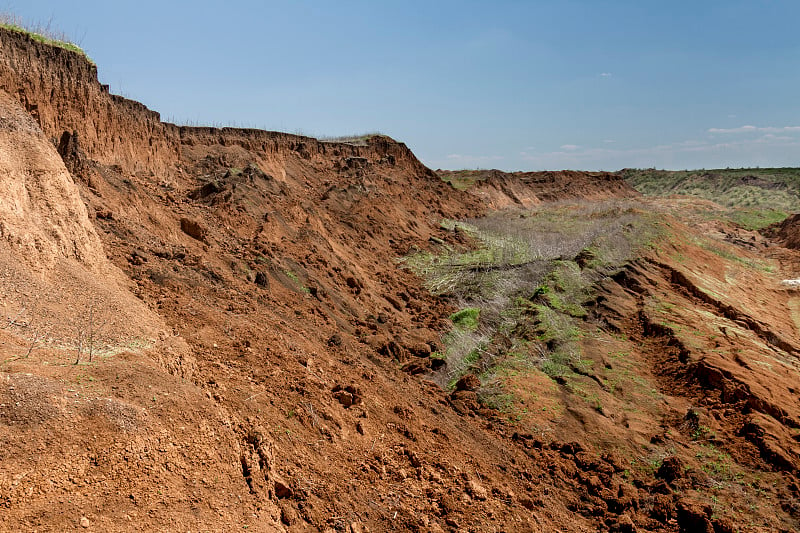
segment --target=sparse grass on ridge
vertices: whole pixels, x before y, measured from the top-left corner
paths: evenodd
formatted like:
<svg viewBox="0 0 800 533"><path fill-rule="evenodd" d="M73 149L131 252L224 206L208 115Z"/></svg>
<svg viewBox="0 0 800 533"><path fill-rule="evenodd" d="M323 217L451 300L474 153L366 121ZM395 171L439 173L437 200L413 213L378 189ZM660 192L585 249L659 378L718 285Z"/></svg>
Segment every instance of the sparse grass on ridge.
<svg viewBox="0 0 800 533"><path fill-rule="evenodd" d="M339 143L350 144L359 146L366 145L368 140L374 137L383 137L386 135L378 131L368 132L361 134L348 135L342 136L321 136L317 139L322 142Z"/></svg>
<svg viewBox="0 0 800 533"><path fill-rule="evenodd" d="M34 40L41 43L71 51L81 55L94 65L94 63L80 46L76 44L64 33L53 28L50 21L46 25L38 24L31 24L10 13L0 13L0 27L7 30L28 35Z"/></svg>
<svg viewBox="0 0 800 533"><path fill-rule="evenodd" d="M437 173L442 180L449 184L454 188L460 190L467 190L477 183L486 179L490 176L493 171L486 169L478 169L470 170L468 169L449 171L439 169Z"/></svg>

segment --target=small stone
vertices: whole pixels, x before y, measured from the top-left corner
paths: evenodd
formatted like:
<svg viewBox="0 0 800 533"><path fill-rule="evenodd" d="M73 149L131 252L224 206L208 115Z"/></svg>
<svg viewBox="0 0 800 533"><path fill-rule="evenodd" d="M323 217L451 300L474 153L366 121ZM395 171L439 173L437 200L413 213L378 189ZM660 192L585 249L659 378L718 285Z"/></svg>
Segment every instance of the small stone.
<svg viewBox="0 0 800 533"><path fill-rule="evenodd" d="M683 476L684 467L682 462L678 457L670 456L665 458L656 473L656 477L664 480L668 482L671 482Z"/></svg>
<svg viewBox="0 0 800 533"><path fill-rule="evenodd" d="M281 510L281 522L287 526L291 526L295 524L299 521L299 516L296 510L288 502L284 501L280 501L279 506Z"/></svg>
<svg viewBox="0 0 800 533"><path fill-rule="evenodd" d="M611 530L617 533L636 533L637 529L635 525L630 516L623 515L612 525Z"/></svg>
<svg viewBox="0 0 800 533"><path fill-rule="evenodd" d="M522 497L519 501L521 505L525 508L529 510L533 510L534 508L534 501L526 497Z"/></svg>
<svg viewBox="0 0 800 533"><path fill-rule="evenodd" d="M738 530L732 521L726 518L718 518L713 521L713 525L715 533L734 533Z"/></svg>
<svg viewBox="0 0 800 533"><path fill-rule="evenodd" d="M270 284L269 279L266 273L261 271L257 271L255 275L254 280L255 284L259 285L259 286L268 288Z"/></svg>
<svg viewBox="0 0 800 533"><path fill-rule="evenodd" d="M429 357L431 353L431 348L429 344L422 342L414 343L407 347L411 354L417 357L424 358Z"/></svg>
<svg viewBox="0 0 800 533"><path fill-rule="evenodd" d="M84 528L89 528L90 526L90 522L86 516L80 518L80 526Z"/></svg>
<svg viewBox="0 0 800 533"><path fill-rule="evenodd" d="M343 407L348 408L353 405L361 403L362 399L361 392L357 387L351 386L342 387L341 385L337 385L332 389L333 396Z"/></svg>
<svg viewBox="0 0 800 533"><path fill-rule="evenodd" d="M334 393L334 397L343 407L348 408L353 404L353 396L349 392L343 391L338 391Z"/></svg>
<svg viewBox="0 0 800 533"><path fill-rule="evenodd" d="M486 489L477 482L473 480L470 480L467 487L470 494L475 499L483 501L487 500L488 496Z"/></svg>
<svg viewBox="0 0 800 533"><path fill-rule="evenodd" d="M676 507L677 521L681 532L714 533L714 528L710 518L712 511L711 507L695 501L689 500L681 500Z"/></svg>
<svg viewBox="0 0 800 533"><path fill-rule="evenodd" d="M180 225L182 231L194 239L205 242L207 235L207 229L196 221L186 218L181 218Z"/></svg>
<svg viewBox="0 0 800 533"><path fill-rule="evenodd" d="M96 218L108 220L113 219L113 212L110 210L102 208L96 208L95 212Z"/></svg>
<svg viewBox="0 0 800 533"><path fill-rule="evenodd" d="M341 346L343 342L343 340L340 334L336 333L334 333L327 341L329 346Z"/></svg>
<svg viewBox="0 0 800 533"><path fill-rule="evenodd" d="M422 461L421 461L416 453L410 450L406 450L406 454L410 461L413 467L418 468L422 467Z"/></svg>

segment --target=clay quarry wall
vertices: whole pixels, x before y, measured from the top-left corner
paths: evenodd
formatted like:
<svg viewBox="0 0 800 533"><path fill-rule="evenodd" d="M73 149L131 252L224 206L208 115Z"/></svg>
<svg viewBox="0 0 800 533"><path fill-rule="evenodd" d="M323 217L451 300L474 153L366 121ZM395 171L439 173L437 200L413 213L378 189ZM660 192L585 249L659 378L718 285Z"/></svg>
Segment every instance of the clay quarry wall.
<svg viewBox="0 0 800 533"><path fill-rule="evenodd" d="M200 145L240 146L249 151L266 155L268 159L283 156L299 156L305 159L328 158L365 158L376 160L385 158L418 172L429 173L406 146L387 137L379 136L357 143L324 142L313 138L283 133L249 129L197 127L181 127L161 122L160 115L140 103L109 93L109 88L98 81L97 68L84 55L36 41L24 33L0 29L0 88L16 98L36 120L47 137L57 146L64 133L77 133L80 146L90 158L107 165L117 165L126 172L169 174L181 158L182 147Z"/></svg>

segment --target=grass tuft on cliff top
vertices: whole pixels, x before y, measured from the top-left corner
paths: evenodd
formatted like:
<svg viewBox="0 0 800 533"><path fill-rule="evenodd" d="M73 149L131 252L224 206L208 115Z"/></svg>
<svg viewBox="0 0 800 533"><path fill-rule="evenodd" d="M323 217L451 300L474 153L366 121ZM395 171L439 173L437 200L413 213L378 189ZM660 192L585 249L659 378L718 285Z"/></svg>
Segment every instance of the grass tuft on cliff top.
<svg viewBox="0 0 800 533"><path fill-rule="evenodd" d="M66 34L52 28L50 21L45 25L37 24L35 25L24 22L18 17L14 15L6 13L0 13L0 28L10 31L20 33L27 35L35 41L74 52L84 57L93 65L95 64L82 48L70 40Z"/></svg>
<svg viewBox="0 0 800 533"><path fill-rule="evenodd" d="M361 134L357 134L340 136L324 136L318 137L318 140L322 142L351 144L357 146L366 146L369 140L375 137L387 137L386 135L378 131L373 131Z"/></svg>

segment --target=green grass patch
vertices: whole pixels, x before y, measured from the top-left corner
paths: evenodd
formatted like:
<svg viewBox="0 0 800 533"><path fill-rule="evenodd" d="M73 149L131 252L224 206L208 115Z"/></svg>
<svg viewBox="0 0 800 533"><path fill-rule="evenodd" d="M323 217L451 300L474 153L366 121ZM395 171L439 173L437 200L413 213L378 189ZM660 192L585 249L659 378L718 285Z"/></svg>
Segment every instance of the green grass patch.
<svg viewBox="0 0 800 533"><path fill-rule="evenodd" d="M692 241L701 248L729 261L735 262L754 270L758 270L768 272L772 272L772 267L760 260L752 260L741 256L732 252L728 249L704 238L697 238ZM720 295L714 295L718 299L725 299Z"/></svg>
<svg viewBox="0 0 800 533"><path fill-rule="evenodd" d="M555 387L565 387L595 373L591 362L583 358L581 343L588 314L586 304L593 299L595 284L623 268L625 263L666 234L657 215L642 208L636 201L613 201L550 205L530 210L496 212L485 218L463 221L443 220L440 225L445 231L462 232L474 238L472 249L440 243L430 250L420 250L402 259L402 264L424 278L428 290L463 308L449 317L454 327L443 339L447 364L435 379L443 386L451 386L468 371L480 376L484 387L489 387L498 405L508 403L503 379L497 380L513 351L527 360L528 368L551 378Z"/></svg>
<svg viewBox="0 0 800 533"><path fill-rule="evenodd" d="M759 229L770 223L780 220L781 213L796 212L800 205L800 168L742 168L740 169L721 169L682 171L670 171L650 169L626 169L620 172L623 178L641 193L652 196L684 195L702 198L730 208L743 208L743 213L732 212L730 219L749 229Z"/></svg>
<svg viewBox="0 0 800 533"><path fill-rule="evenodd" d="M436 172L442 180L449 184L454 188L460 190L466 190L470 188L476 183L484 180L491 176L492 171L479 169L477 170L458 170L454 171L446 170L440 170Z"/></svg>
<svg viewBox="0 0 800 533"><path fill-rule="evenodd" d="M284 273L301 291L305 293L309 293L310 291L293 271L286 269Z"/></svg>
<svg viewBox="0 0 800 533"><path fill-rule="evenodd" d="M746 209L738 209L732 212L729 217L733 222L742 227L749 230L759 230L776 223L783 222L789 215L787 212L776 209L755 209L750 208Z"/></svg>
<svg viewBox="0 0 800 533"><path fill-rule="evenodd" d="M472 307L473 308L466 308L452 314L449 318L455 327L468 331L474 331L477 329L480 315L480 309Z"/></svg>
<svg viewBox="0 0 800 533"><path fill-rule="evenodd" d="M370 140L376 137L388 137L380 132L376 131L374 132L370 132L359 134L336 136L324 136L319 138L320 142L339 143L348 144L358 146L366 146Z"/></svg>

